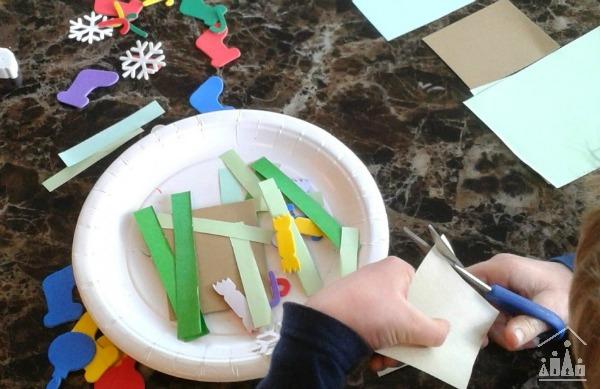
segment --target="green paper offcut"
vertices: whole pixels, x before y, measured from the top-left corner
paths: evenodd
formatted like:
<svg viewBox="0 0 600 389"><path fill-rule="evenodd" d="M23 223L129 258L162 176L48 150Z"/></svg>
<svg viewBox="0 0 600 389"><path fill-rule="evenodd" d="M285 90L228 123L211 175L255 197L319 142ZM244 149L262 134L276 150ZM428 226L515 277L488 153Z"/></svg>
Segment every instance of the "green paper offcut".
<svg viewBox="0 0 600 389"><path fill-rule="evenodd" d="M254 327L257 328L271 324L271 309L267 295L265 291L259 270L249 241L235 238L230 238L235 257L248 305Z"/></svg>
<svg viewBox="0 0 600 389"><path fill-rule="evenodd" d="M93 156L101 150L108 148L118 140L124 137L128 134L160 116L166 111L162 108L155 100L134 113L93 136L63 152L59 153L59 156L67 166L72 166Z"/></svg>
<svg viewBox="0 0 600 389"><path fill-rule="evenodd" d="M172 195L173 228L175 259L176 308L177 326L177 337L185 341L190 341L209 333L201 310L198 281L197 259L193 234L192 223L191 197L189 191Z"/></svg>
<svg viewBox="0 0 600 389"><path fill-rule="evenodd" d="M246 194L244 190L232 174L227 168L223 168L218 170L219 176L220 198L222 204L228 204L233 203L240 202L245 200Z"/></svg>
<svg viewBox="0 0 600 389"><path fill-rule="evenodd" d="M255 162L251 165L254 170L264 177L274 179L280 191L305 214L310 219L317 225L330 240L336 248L340 249L341 237L341 225L316 201L312 197L307 194L278 168L266 158L264 157Z"/></svg>
<svg viewBox="0 0 600 389"><path fill-rule="evenodd" d="M126 142L143 132L143 129L139 128L118 139L103 149L98 151L91 156L71 166L66 167L52 176L45 180L42 184L50 193L81 173L94 164L113 152Z"/></svg>
<svg viewBox="0 0 600 389"><path fill-rule="evenodd" d="M296 246L296 253L300 263L300 269L297 273L306 294L309 296L317 292L323 286L321 278L308 249L295 223L290 226ZM271 213L272 217L289 214L284 198L273 179L269 179L260 183L260 188Z"/></svg>
<svg viewBox="0 0 600 389"><path fill-rule="evenodd" d="M164 235L156 215L152 207L147 207L134 212L134 217L144 240L150 252L151 257L158 272L162 284L165 290L170 304L176 313L175 261L174 256L167 240Z"/></svg>
<svg viewBox="0 0 600 389"><path fill-rule="evenodd" d="M340 253L340 275L343 277L357 270L358 264L359 234L359 230L351 227L342 227Z"/></svg>
<svg viewBox="0 0 600 389"><path fill-rule="evenodd" d="M234 150L230 150L220 156L221 159L232 174L242 186L252 197L257 200L257 211L267 211L268 209L262 198L262 193L259 187L260 180L248 166L244 162Z"/></svg>
<svg viewBox="0 0 600 389"><path fill-rule="evenodd" d="M192 224L194 232L230 237L266 244L272 244L272 239L274 231L265 229L258 227L246 225L238 222L234 223L217 220L201 218L192 218ZM157 217L162 228L169 229L174 228L171 214L159 213Z"/></svg>

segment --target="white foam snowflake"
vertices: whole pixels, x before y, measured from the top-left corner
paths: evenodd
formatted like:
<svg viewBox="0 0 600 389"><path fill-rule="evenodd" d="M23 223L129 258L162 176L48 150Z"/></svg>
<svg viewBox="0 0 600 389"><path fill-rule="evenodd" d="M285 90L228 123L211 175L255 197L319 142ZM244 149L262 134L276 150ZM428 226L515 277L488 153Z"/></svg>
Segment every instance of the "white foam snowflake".
<svg viewBox="0 0 600 389"><path fill-rule="evenodd" d="M143 44L138 40L136 42L136 46L126 51L126 55L119 58L122 62L123 77L125 78L129 77L134 78L141 79L142 77L146 80L148 80L150 75L154 74L160 70L160 68L166 66L165 60L165 56L161 47L162 43L160 41L155 45L154 43L145 41Z"/></svg>
<svg viewBox="0 0 600 389"><path fill-rule="evenodd" d="M86 20L85 24L80 16L76 21L70 20L70 32L68 36L70 38L82 42L87 42L91 44L96 41L100 41L108 36L112 36L113 30L112 28L101 28L97 26L98 22L107 20L107 17L102 15L98 15L93 11L88 15L84 15L82 18Z"/></svg>
<svg viewBox="0 0 600 389"><path fill-rule="evenodd" d="M269 356L271 355L274 349L280 338L281 323L277 323L262 331L256 338L254 347L251 351L255 352L262 355Z"/></svg>

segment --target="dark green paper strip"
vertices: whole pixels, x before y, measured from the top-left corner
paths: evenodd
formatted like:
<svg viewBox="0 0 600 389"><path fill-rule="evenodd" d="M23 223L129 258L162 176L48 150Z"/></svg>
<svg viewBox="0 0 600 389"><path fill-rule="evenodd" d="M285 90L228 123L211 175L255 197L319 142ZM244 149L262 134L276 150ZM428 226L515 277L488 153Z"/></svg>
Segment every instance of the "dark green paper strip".
<svg viewBox="0 0 600 389"><path fill-rule="evenodd" d="M258 173L267 179L272 178L274 179L280 191L306 215L310 219L317 225L330 240L336 248L340 249L341 241L341 226L320 204L307 194L292 180L288 177L277 167L266 158L262 157L250 166Z"/></svg>
<svg viewBox="0 0 600 389"><path fill-rule="evenodd" d="M209 333L202 314L199 299L199 289L198 282L197 261L192 224L192 216L190 192L182 192L171 196L172 208L173 227L175 260L175 273L176 295L177 337L185 341L190 341Z"/></svg>
<svg viewBox="0 0 600 389"><path fill-rule="evenodd" d="M159 277L166 292L167 296L172 308L176 312L175 266L175 259L168 242L164 235L156 215L152 207L147 207L135 212L134 217L144 240L150 252L151 257L159 274Z"/></svg>

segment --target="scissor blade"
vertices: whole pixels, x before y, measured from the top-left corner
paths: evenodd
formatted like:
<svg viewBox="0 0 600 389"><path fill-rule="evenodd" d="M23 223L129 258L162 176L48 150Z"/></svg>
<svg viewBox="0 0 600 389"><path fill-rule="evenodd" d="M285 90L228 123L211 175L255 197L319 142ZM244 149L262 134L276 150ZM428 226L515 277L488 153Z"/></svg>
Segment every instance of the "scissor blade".
<svg viewBox="0 0 600 389"><path fill-rule="evenodd" d="M423 254L427 254L430 251L431 247L427 242L422 239L416 234L413 231L406 227L403 227L403 230L406 235L417 245L422 252Z"/></svg>
<svg viewBox="0 0 600 389"><path fill-rule="evenodd" d="M432 225L429 225L428 228L434 242L434 247L439 250L442 255L453 264L460 265L458 266L464 267L459 259L455 255L438 233Z"/></svg>

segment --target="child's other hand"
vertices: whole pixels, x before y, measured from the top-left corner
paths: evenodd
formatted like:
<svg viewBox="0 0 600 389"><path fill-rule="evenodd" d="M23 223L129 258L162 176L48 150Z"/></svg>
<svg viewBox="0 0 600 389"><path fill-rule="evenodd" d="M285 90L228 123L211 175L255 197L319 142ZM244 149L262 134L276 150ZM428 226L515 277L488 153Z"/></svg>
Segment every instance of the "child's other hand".
<svg viewBox="0 0 600 389"><path fill-rule="evenodd" d="M368 265L328 286L309 298L306 305L322 312L342 322L359 334L373 350L401 344L407 345L438 346L443 343L449 330L449 323L444 320L430 318L412 306L407 300L407 292L415 272L411 265L396 257L389 257L381 261ZM389 364L382 361L379 366L384 367Z"/></svg>
<svg viewBox="0 0 600 389"><path fill-rule="evenodd" d="M568 321L568 303L572 272L562 264L526 258L510 254L498 254L489 260L474 265L468 268L469 271L489 284L498 284L534 301L539 304L552 310L566 322ZM517 350L536 346L535 337L549 329L545 323L537 319L523 315L513 317L501 313L488 334L496 343L509 350Z"/></svg>

